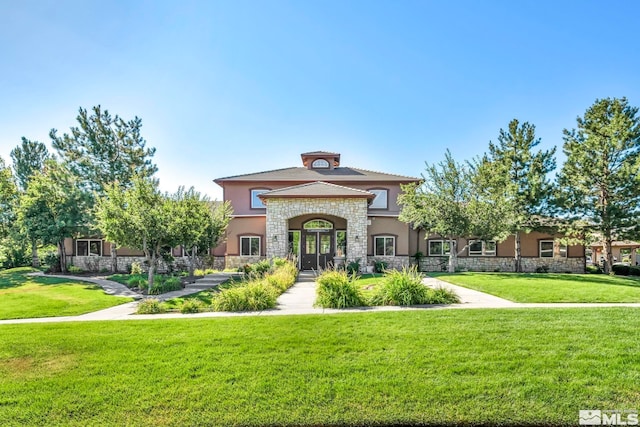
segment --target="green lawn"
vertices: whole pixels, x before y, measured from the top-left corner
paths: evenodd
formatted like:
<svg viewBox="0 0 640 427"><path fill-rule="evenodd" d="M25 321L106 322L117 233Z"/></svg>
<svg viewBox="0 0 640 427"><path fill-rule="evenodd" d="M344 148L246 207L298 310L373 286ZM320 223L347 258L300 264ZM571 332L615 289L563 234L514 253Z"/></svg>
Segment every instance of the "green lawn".
<svg viewBox="0 0 640 427"><path fill-rule="evenodd" d="M382 283L382 278L385 276L381 273L369 273L367 274L362 274L355 282L358 287L362 290L363 294L368 297L372 295L380 284Z"/></svg>
<svg viewBox="0 0 640 427"><path fill-rule="evenodd" d="M68 279L37 276L29 276L25 274L35 270L29 268L17 268L0 272L0 319L10 319L77 315L99 310L131 301L131 298L109 296L97 285Z"/></svg>
<svg viewBox="0 0 640 427"><path fill-rule="evenodd" d="M630 308L590 309L438 310L328 315L37 324L0 326L0 425L347 425L452 423L477 424L577 425L579 409L637 408L640 397L640 341L634 338L640 328L640 311Z"/></svg>
<svg viewBox="0 0 640 427"><path fill-rule="evenodd" d="M443 273L430 273L430 275L451 283L480 291L513 301L525 303L554 303L561 302L584 303L603 303L640 302L640 278L589 274L526 274L504 273L483 273L470 272L453 274Z"/></svg>

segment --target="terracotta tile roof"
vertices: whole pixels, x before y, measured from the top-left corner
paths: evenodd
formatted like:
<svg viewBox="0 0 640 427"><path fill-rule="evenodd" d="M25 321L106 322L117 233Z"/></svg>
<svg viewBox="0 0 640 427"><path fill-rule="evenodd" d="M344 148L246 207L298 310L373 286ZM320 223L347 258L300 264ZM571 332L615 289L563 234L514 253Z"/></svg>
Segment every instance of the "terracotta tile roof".
<svg viewBox="0 0 640 427"><path fill-rule="evenodd" d="M214 182L220 184L227 181L243 181L268 182L272 181L285 182L306 182L304 181L313 182L319 181L330 182L380 182L387 181L404 183L420 181L418 178L373 171L362 169L346 167L337 167L333 169L309 169L302 167L287 168L247 174L226 177L215 179Z"/></svg>
<svg viewBox="0 0 640 427"><path fill-rule="evenodd" d="M311 198L315 197L362 198L373 199L376 195L367 191L324 182L312 182L270 191L260 194L258 197L266 199L271 198Z"/></svg>

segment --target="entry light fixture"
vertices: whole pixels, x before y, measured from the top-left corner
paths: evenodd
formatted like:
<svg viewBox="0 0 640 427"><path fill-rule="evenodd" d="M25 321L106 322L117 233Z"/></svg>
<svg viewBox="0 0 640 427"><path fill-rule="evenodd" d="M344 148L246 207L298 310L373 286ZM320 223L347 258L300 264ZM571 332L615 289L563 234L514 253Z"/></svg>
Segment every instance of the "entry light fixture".
<svg viewBox="0 0 640 427"><path fill-rule="evenodd" d="M277 241L278 240L278 236L276 235L274 235L273 238L274 241Z"/></svg>

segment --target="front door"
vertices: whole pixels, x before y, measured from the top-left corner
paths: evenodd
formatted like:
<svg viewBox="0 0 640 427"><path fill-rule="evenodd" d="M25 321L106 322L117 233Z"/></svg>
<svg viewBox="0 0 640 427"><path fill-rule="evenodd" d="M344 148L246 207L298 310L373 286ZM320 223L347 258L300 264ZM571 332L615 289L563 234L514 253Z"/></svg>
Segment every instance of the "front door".
<svg viewBox="0 0 640 427"><path fill-rule="evenodd" d="M332 261L334 254L334 247L333 230L303 230L302 234L301 251L301 262L303 270L312 270L325 269Z"/></svg>

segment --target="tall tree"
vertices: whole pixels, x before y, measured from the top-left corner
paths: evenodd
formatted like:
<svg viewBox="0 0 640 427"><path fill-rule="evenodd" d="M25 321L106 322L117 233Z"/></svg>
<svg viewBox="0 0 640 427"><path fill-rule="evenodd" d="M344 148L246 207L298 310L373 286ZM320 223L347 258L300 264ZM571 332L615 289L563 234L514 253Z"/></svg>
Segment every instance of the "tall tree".
<svg viewBox="0 0 640 427"><path fill-rule="evenodd" d="M22 136L21 144L15 147L10 153L13 164L13 168L17 183L21 191L26 191L28 187L29 182L34 174L42 171L46 160L50 158L49 152L43 143L36 141L32 141ZM37 250L39 241L31 239L31 249L32 267L39 267L39 260Z"/></svg>
<svg viewBox="0 0 640 427"><path fill-rule="evenodd" d="M108 186L116 182L122 190L132 186L134 176L150 177L158 170L152 159L156 148L147 148L145 139L141 135L142 120L136 116L133 120L126 121L117 115L111 116L107 109L103 110L99 104L93 107L91 113L80 107L77 119L79 126L71 128L71 133L58 136L55 128L50 131L53 146L75 175L82 181L84 188L94 192L100 197L104 195ZM111 252L113 273L117 271L117 246L124 242L112 241Z"/></svg>
<svg viewBox="0 0 640 427"><path fill-rule="evenodd" d="M426 166L423 182L419 185L414 183L402 186L403 192L397 199L402 208L399 220L421 226L428 234L436 234L447 240L449 245L449 255L448 270L453 273L457 266L457 255L467 248L458 248L456 244L458 238L471 238L503 240L506 236L500 219L503 213L503 206L492 202L476 189L474 185L475 180L468 165L456 162L447 149L444 162Z"/></svg>
<svg viewBox="0 0 640 427"><path fill-rule="evenodd" d="M170 218L170 233L175 236L179 244L183 246L189 255L189 274L192 278L199 250L208 249L217 245L226 228L230 219L231 211L230 204L226 202L221 204L214 204L205 195L204 197L192 187L186 191L181 186L169 201Z"/></svg>
<svg viewBox="0 0 640 427"><path fill-rule="evenodd" d="M535 126L526 122L520 124L516 118L509 123L507 130L500 129L497 144L490 142L488 154L480 161L475 163L477 178L484 191L493 192L495 197L506 198L510 221L503 222L507 232L515 236L514 259L514 272L522 272L521 249L521 234L529 232L538 226L542 217L548 215L549 201L553 188L548 176L555 168L555 147L549 150L534 150L540 143L540 139L535 137Z"/></svg>
<svg viewBox="0 0 640 427"><path fill-rule="evenodd" d="M130 187L123 190L118 183L108 184L105 188L105 195L97 200L96 215L99 227L104 233L107 239L144 252L148 268L148 278L149 290L153 287L154 277L163 247L174 247L179 243L171 227L172 214L169 204L168 197L160 192L157 180L140 177L134 177Z"/></svg>
<svg viewBox="0 0 640 427"><path fill-rule="evenodd" d="M50 156L45 144L37 141L32 141L22 136L21 144L15 147L10 154L12 159L14 174L19 187L23 192L27 189L29 181L36 172L42 171L45 162Z"/></svg>
<svg viewBox="0 0 640 427"><path fill-rule="evenodd" d="M638 238L640 231L640 120L638 116L638 108L630 106L626 98L607 98L597 101L585 111L584 117L577 117L577 129L564 130L564 143L563 150L567 158L557 180L559 189L557 202L565 216L575 222L580 221L602 238L604 245L605 271L609 273L613 260L611 246L614 239Z"/></svg>
<svg viewBox="0 0 640 427"><path fill-rule="evenodd" d="M52 159L46 161L42 172L36 172L32 177L26 190L21 196L19 211L19 218L24 227L29 238L39 240L45 243L56 245L60 259L60 270L66 273L66 253L64 243L65 238L75 237L79 234L86 231L87 219L87 214L89 210L89 198L87 192L81 190L79 183L74 175L69 172L64 165Z"/></svg>
<svg viewBox="0 0 640 427"><path fill-rule="evenodd" d="M10 168L5 164L4 159L0 158L0 238L4 238L8 236L10 230L13 226L15 220L17 196L17 191Z"/></svg>

